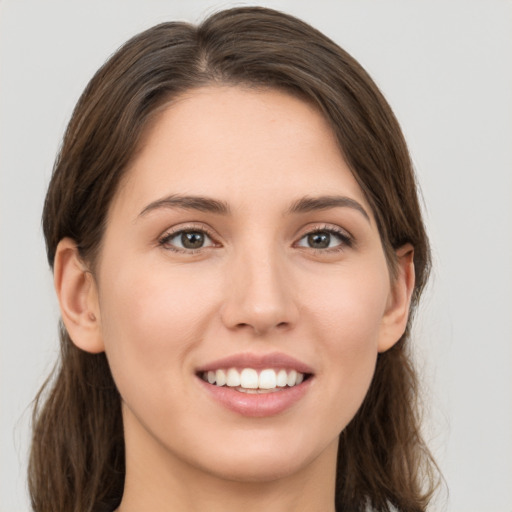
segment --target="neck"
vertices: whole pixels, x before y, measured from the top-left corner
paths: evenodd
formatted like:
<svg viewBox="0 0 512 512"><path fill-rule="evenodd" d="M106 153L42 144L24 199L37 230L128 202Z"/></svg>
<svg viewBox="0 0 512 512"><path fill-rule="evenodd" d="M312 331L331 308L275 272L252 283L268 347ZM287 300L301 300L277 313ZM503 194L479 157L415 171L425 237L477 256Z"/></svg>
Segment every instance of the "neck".
<svg viewBox="0 0 512 512"><path fill-rule="evenodd" d="M125 433L126 443L126 472L125 487L122 502L117 512L134 512L142 510L150 510L154 512L241 512L319 512L334 512L335 477L336 467L337 441L326 448L317 459L311 461L295 472L276 478L254 481L237 481L225 479L190 464L176 457L154 440L144 443L130 444L131 436L129 431ZM140 441L140 431L136 434Z"/></svg>

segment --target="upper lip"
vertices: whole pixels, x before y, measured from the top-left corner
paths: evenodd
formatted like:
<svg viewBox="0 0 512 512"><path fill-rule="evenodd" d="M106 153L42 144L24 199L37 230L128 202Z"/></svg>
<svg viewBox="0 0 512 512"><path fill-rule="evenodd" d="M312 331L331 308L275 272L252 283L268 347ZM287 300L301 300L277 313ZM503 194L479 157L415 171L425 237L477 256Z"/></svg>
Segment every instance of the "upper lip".
<svg viewBox="0 0 512 512"><path fill-rule="evenodd" d="M295 358L286 354L277 352L274 352L265 354L245 353L236 354L213 361L201 366L197 370L198 373L236 367L241 368L266 369L266 368L293 369L301 373L312 374L313 370L310 366Z"/></svg>

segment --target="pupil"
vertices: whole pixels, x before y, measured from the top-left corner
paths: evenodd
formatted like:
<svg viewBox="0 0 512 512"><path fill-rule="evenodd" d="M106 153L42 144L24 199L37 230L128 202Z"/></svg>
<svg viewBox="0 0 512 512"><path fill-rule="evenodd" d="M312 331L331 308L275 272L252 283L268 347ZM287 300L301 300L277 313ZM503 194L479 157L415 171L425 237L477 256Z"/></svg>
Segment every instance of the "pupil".
<svg viewBox="0 0 512 512"><path fill-rule="evenodd" d="M316 248L325 248L329 247L330 241L330 234L324 232L320 233L313 233L308 236L308 243L311 247Z"/></svg>
<svg viewBox="0 0 512 512"><path fill-rule="evenodd" d="M204 234L199 232L184 232L181 236L181 240L183 247L191 249L201 248L204 243Z"/></svg>

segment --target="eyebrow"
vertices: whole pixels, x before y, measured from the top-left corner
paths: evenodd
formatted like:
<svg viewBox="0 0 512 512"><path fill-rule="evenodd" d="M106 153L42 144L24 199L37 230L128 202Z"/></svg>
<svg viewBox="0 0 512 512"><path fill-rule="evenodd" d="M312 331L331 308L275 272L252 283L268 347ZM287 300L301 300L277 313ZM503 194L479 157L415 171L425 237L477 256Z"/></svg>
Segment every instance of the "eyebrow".
<svg viewBox="0 0 512 512"><path fill-rule="evenodd" d="M177 208L189 210L196 210L204 212L227 215L231 212L229 206L226 202L203 196L194 196L175 194L159 199L149 204L140 212L139 218L154 210L164 208ZM304 197L294 202L286 212L287 214L304 213L340 207L351 208L359 212L370 222L370 216L360 203L346 196L340 196L326 195L328 196L310 197Z"/></svg>
<svg viewBox="0 0 512 512"><path fill-rule="evenodd" d="M230 210L229 206L225 202L202 196L187 196L174 194L155 201L146 206L140 213L139 218L154 210L162 208L177 208L189 210L196 210L206 212L226 215L229 214Z"/></svg>
<svg viewBox="0 0 512 512"><path fill-rule="evenodd" d="M327 195L328 196L310 197L305 197L298 200L292 204L287 213L303 213L339 207L346 207L354 209L360 213L370 222L370 216L360 203L355 200L345 196L341 196Z"/></svg>

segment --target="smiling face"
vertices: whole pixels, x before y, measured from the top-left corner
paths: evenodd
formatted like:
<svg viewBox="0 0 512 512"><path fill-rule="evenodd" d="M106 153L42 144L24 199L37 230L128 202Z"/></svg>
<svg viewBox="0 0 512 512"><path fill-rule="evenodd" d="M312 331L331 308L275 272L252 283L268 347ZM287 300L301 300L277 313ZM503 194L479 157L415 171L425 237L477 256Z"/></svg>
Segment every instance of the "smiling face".
<svg viewBox="0 0 512 512"><path fill-rule="evenodd" d="M359 409L372 379L378 351L388 349L401 335L406 322L397 322L400 295L392 285L376 224L365 197L342 157L333 134L324 118L309 104L280 91L211 86L186 93L162 112L149 130L112 203L96 271L93 306L97 327L96 342L81 345L92 352L104 349L122 398L128 469L133 459L156 467L189 468L232 480L263 481L289 475L317 464L333 471L339 434Z"/></svg>

